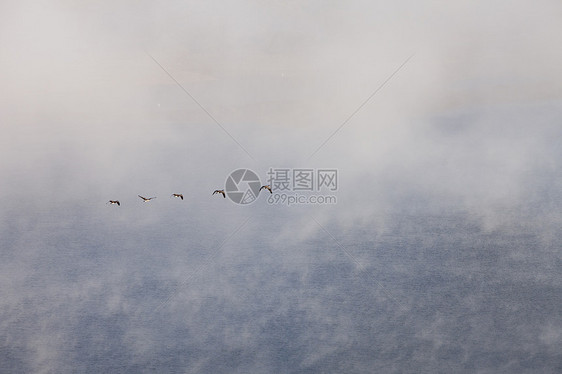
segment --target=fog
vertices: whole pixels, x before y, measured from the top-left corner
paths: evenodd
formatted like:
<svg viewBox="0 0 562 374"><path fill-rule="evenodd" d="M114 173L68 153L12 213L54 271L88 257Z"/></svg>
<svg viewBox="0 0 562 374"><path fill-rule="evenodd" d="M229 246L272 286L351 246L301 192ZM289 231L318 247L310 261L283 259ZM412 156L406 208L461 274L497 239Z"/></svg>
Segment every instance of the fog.
<svg viewBox="0 0 562 374"><path fill-rule="evenodd" d="M369 2L271 1L196 2L110 1L0 2L0 109L3 134L0 140L0 371L14 373L116 372L120 373L379 372L559 372L562 368L561 270L562 186L561 159L562 5L555 1L440 2L436 1ZM338 169L337 204L268 204L265 190L252 205L238 205L211 192L224 187L227 176L239 167L254 170L265 185L269 168ZM136 195L158 197L145 204ZM171 199L171 193L184 193L185 200ZM120 199L121 206L105 204L111 199Z"/></svg>

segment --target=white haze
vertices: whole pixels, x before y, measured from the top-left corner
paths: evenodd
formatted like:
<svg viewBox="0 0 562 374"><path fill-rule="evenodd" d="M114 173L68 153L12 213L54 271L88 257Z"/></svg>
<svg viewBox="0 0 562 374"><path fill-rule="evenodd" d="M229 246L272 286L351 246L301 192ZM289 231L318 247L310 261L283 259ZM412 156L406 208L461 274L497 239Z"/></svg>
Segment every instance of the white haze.
<svg viewBox="0 0 562 374"><path fill-rule="evenodd" d="M396 2L274 1L116 1L112 2L32 1L0 2L0 176L0 257L0 372L373 372L557 372L561 367L559 347L562 342L560 256L562 217L562 99L562 3L553 1L400 1ZM254 169L264 181L269 167L338 168L339 176L338 204L331 206L269 206L262 200L243 208L211 194L233 169ZM142 205L136 194L158 196L154 202ZM183 202L168 197L177 191L185 194ZM122 207L105 205L109 199L120 199ZM324 146L312 153L343 124Z"/></svg>

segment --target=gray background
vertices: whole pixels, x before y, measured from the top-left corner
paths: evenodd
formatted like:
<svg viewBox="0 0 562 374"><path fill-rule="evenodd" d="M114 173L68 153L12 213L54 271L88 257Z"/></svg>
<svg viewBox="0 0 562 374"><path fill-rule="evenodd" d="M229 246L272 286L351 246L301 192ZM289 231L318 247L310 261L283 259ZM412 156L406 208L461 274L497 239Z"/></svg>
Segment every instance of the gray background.
<svg viewBox="0 0 562 374"><path fill-rule="evenodd" d="M559 1L455 1L340 2L328 1L103 1L78 3L63 1L0 2L0 338L0 373L453 373L557 373L562 371L561 166L562 6ZM235 168L252 168L264 181L269 167L338 168L337 205L267 205L265 193L251 206L239 206L213 193ZM153 56L210 114L201 109L146 52ZM345 120L350 119L317 153L309 157ZM391 79L351 119L351 115L392 75ZM136 195L159 197L145 205ZM104 204L110 199L121 200L121 207ZM173 193L184 193L185 201L168 197Z"/></svg>

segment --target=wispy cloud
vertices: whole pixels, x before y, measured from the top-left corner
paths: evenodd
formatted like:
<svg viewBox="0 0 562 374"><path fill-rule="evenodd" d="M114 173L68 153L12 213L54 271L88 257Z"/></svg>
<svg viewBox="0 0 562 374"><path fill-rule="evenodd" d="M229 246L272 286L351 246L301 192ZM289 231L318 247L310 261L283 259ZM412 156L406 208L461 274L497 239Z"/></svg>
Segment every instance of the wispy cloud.
<svg viewBox="0 0 562 374"><path fill-rule="evenodd" d="M529 369L546 372L559 368L561 294L558 268L561 233L560 66L561 62L559 2L492 1L483 5L467 2L443 4L432 1L377 4L361 1L327 5L323 2L142 2L123 1L86 4L21 2L0 4L0 67L2 71L0 161L2 211L0 215L0 370L15 372L267 372L514 371ZM340 172L338 203L332 206L268 206L263 199L244 207L210 196L235 168L250 167L262 176L270 166L337 168ZM255 155L252 166L233 139L220 133L211 118ZM305 165L308 155L330 134L329 142ZM158 196L153 204L142 204L136 194ZM169 198L171 193L184 193L185 201ZM121 207L104 204L110 199L120 199ZM414 50L417 55L404 65L399 65ZM161 65L146 57L145 48Z"/></svg>

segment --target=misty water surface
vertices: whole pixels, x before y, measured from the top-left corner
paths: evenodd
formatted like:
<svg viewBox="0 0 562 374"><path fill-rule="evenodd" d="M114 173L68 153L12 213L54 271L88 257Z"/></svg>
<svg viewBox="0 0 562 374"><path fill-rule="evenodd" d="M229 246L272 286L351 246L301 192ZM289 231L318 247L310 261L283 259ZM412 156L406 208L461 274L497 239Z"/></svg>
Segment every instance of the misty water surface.
<svg viewBox="0 0 562 374"><path fill-rule="evenodd" d="M76 5L67 1L1 3L0 8L1 76L0 205L0 372L13 373L531 373L556 373L562 371L562 257L562 152L561 49L560 5L553 0L536 3L493 1L486 4L401 1L397 3L293 1L179 2L118 1ZM338 169L337 204L269 205L265 190L252 205L240 206L213 193L234 169L250 168L265 182L269 167ZM158 196L146 205L138 196ZM120 199L121 206L105 204L111 199ZM184 201L169 196L173 193L184 193Z"/></svg>

